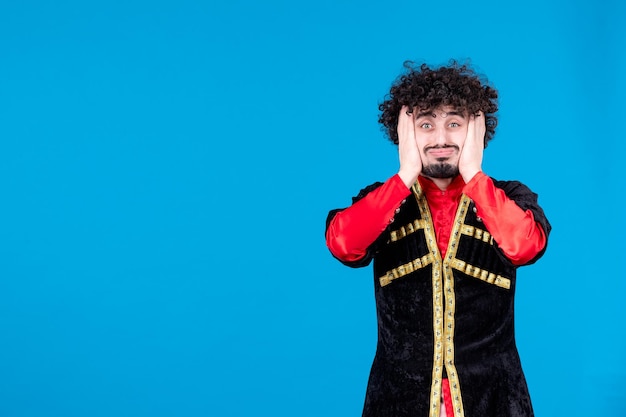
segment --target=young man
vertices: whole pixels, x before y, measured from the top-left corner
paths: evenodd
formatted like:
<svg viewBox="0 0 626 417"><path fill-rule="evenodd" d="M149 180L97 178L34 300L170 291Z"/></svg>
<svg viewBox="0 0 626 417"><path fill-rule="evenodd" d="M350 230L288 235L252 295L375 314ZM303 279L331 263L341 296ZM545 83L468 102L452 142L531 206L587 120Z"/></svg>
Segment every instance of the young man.
<svg viewBox="0 0 626 417"><path fill-rule="evenodd" d="M363 413L364 417L451 417L533 417L533 411L515 342L514 327L514 299L517 267L535 262L544 252L551 227L537 201L537 195L518 181L498 181L482 173L483 150L495 134L498 92L482 82L469 66L452 63L434 70L425 64L418 67L407 64L407 71L393 85L387 100L380 105L380 121L392 141L398 145L400 170L384 183L376 183L363 189L348 208L330 211L327 222L326 243L334 257L350 267L363 267L373 261L378 327L378 344L369 379Z"/></svg>

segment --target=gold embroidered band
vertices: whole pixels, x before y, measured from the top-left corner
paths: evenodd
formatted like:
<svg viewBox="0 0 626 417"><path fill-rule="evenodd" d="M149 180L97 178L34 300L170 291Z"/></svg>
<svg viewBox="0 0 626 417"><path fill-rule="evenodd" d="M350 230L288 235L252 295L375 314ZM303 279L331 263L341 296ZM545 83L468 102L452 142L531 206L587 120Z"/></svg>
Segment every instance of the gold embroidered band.
<svg viewBox="0 0 626 417"><path fill-rule="evenodd" d="M486 270L481 269L458 259L453 259L451 263L453 268L458 270L468 275L499 287L507 289L510 289L511 283L509 279L500 275L497 275Z"/></svg>
<svg viewBox="0 0 626 417"><path fill-rule="evenodd" d="M384 275L379 278L380 285L385 286L395 279L400 278L413 272L418 269L422 268L427 265L433 262L434 259L432 254L430 252L429 254L397 267L389 271Z"/></svg>
<svg viewBox="0 0 626 417"><path fill-rule="evenodd" d="M456 297L455 288L455 281L451 266L451 262L456 256L459 246L459 239L465 225L463 222L467 213L470 201L464 194L459 203L443 266L445 312L444 319L444 325L445 367L450 386L450 392L454 411L447 410L448 414L458 417L464 417L464 410L462 400L461 389L458 375L455 363L455 344L454 340L455 330Z"/></svg>
<svg viewBox="0 0 626 417"><path fill-rule="evenodd" d="M416 231L424 228L426 222L422 219L417 219L412 222L395 230L390 232L390 241L393 242L397 241Z"/></svg>
<svg viewBox="0 0 626 417"><path fill-rule="evenodd" d="M485 230L468 225L463 224L461 228L460 232L464 235L470 236L489 244L493 245L493 238L490 233Z"/></svg>

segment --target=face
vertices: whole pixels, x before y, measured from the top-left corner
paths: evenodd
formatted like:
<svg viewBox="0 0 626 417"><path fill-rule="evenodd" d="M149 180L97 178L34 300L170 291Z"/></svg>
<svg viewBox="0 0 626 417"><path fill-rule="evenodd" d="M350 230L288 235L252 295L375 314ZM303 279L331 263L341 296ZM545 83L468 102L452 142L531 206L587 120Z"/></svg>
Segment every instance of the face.
<svg viewBox="0 0 626 417"><path fill-rule="evenodd" d="M453 178L459 174L458 166L460 154L467 134L468 116L451 106L444 106L428 112L417 112L415 122L415 130L416 140L422 161L422 175L433 178Z"/></svg>

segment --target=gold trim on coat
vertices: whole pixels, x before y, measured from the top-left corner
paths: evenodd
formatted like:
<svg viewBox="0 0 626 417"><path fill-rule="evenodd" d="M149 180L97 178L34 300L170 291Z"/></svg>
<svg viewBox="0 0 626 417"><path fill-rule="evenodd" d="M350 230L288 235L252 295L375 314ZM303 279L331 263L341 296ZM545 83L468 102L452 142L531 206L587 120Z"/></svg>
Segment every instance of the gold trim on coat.
<svg viewBox="0 0 626 417"><path fill-rule="evenodd" d="M433 295L433 332L434 336L433 347L433 365L431 385L430 404L430 417L439 417L440 411L442 391L442 379L445 354L444 347L445 343L444 338L444 313L445 309L444 304L443 285L441 275L442 264L441 255L437 245L436 236L429 207L425 197L417 181L412 188L415 197L424 223L424 232L429 253L428 255L432 257L432 274L431 278Z"/></svg>
<svg viewBox="0 0 626 417"><path fill-rule="evenodd" d="M464 224L463 225L471 200L466 196L462 194L454 220L453 227L443 263L443 273L445 285L445 303L446 308L445 321L445 365L450 387L450 393L453 406L453 417L464 417L461 389L458 374L455 366L454 359L455 352L454 337L456 300L454 286L454 277L451 266L451 262L455 259L459 244L459 240Z"/></svg>
<svg viewBox="0 0 626 417"><path fill-rule="evenodd" d="M494 239L488 231L464 223L471 203L470 198L463 194L459 203L445 257L443 261L438 247L432 218L428 204L420 185L416 182L411 189L416 199L421 218L390 232L390 242L395 242L419 230L423 230L428 250L427 254L390 270L378 278L381 286L386 286L396 279L403 277L428 265L432 265L431 277L433 296L433 363L430 400L429 417L439 417L441 404L443 368L445 368L450 385L450 392L454 410L449 413L450 417L464 417L461 387L454 359L455 353L454 337L455 331L455 316L456 304L454 270L505 289L510 289L511 283L510 279L471 265L462 260L456 258L461 235L468 236L494 246Z"/></svg>

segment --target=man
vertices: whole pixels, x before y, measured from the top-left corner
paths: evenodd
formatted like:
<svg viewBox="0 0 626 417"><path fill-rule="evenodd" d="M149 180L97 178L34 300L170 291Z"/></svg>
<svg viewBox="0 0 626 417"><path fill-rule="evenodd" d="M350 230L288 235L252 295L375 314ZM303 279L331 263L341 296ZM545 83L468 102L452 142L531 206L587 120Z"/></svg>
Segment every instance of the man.
<svg viewBox="0 0 626 417"><path fill-rule="evenodd" d="M406 63L407 71L394 84L387 99L380 106L381 114L379 120L399 151L400 170L384 183L376 183L363 189L348 208L330 211L327 222L326 241L332 255L348 266L363 267L373 261L378 328L378 342L367 388L363 416L460 417L533 417L533 411L515 342L514 329L514 299L517 267L535 262L544 252L551 227L537 201L537 196L518 181L497 181L482 172L483 150L495 134L498 92L482 82L470 67L453 62L434 70L424 63L419 68Z"/></svg>

